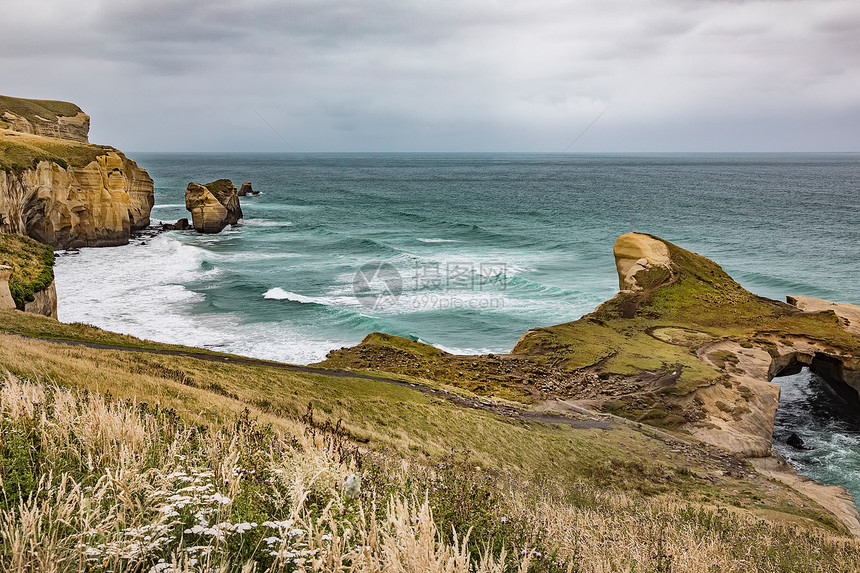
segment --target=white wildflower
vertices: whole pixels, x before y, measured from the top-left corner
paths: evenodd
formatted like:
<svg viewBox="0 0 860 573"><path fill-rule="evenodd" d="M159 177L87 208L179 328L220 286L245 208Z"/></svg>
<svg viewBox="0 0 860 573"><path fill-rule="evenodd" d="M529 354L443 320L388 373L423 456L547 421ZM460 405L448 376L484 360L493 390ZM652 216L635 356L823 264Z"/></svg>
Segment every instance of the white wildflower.
<svg viewBox="0 0 860 573"><path fill-rule="evenodd" d="M232 528L233 531L242 534L252 529L257 527L257 523L253 523L243 522L244 523L235 524Z"/></svg>
<svg viewBox="0 0 860 573"><path fill-rule="evenodd" d="M344 495L344 499L349 500L357 498L360 493L361 479L357 474L350 474L346 479L343 487Z"/></svg>

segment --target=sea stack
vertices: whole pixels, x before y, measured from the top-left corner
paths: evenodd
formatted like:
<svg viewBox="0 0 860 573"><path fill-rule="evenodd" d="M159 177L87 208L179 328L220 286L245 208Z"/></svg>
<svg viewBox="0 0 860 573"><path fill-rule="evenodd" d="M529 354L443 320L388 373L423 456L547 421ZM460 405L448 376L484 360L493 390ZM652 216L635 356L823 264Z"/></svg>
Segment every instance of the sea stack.
<svg viewBox="0 0 860 573"><path fill-rule="evenodd" d="M186 209L191 212L193 226L198 232L212 234L221 232L228 225L235 225L243 216L239 202L237 187L228 179L221 179L202 185L193 182L188 184L185 195Z"/></svg>
<svg viewBox="0 0 860 573"><path fill-rule="evenodd" d="M259 191L255 191L252 187L251 181L247 181L243 182L237 194L240 196L259 195Z"/></svg>

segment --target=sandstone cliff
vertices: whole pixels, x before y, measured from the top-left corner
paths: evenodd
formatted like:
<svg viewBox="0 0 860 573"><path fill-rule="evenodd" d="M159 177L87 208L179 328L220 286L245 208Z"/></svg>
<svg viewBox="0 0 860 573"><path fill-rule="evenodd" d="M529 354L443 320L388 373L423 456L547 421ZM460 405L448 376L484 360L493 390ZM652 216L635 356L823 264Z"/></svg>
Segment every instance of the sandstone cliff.
<svg viewBox="0 0 860 573"><path fill-rule="evenodd" d="M68 102L45 100L38 100L0 96L0 128L9 129L15 131L34 135L66 139L84 143L88 143L88 133L90 125L90 117L77 106Z"/></svg>
<svg viewBox="0 0 860 573"><path fill-rule="evenodd" d="M185 195L186 207L191 213L194 228L200 233L218 233L228 225L235 225L243 216L240 205L236 186L229 179L221 179L204 185L200 185L192 182L188 184Z"/></svg>
<svg viewBox="0 0 860 573"><path fill-rule="evenodd" d="M127 243L132 231L146 227L154 200L152 179L135 163L113 147L86 144L86 128L69 130L72 123L62 121L64 116L57 116L54 123L57 127L50 138L40 134L50 130L46 127L36 128L43 117L36 114L13 122L8 115L5 125L13 129L0 129L0 232L26 235L57 248L69 248L87 246L113 246ZM0 98L0 103L7 101L15 98ZM17 100L29 103L35 100Z"/></svg>

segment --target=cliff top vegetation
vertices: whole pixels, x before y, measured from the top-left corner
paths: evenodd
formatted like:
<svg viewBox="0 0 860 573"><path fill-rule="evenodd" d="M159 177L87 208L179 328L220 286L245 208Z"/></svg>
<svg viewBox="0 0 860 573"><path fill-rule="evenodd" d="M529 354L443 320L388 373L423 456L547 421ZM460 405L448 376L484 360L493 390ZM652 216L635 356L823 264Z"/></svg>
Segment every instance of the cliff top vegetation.
<svg viewBox="0 0 860 573"><path fill-rule="evenodd" d="M54 256L52 248L30 238L18 235L0 234L0 264L12 267L12 272L9 282L9 287L13 298L19 308L23 308L24 303L33 301L35 293L47 288L54 281Z"/></svg>

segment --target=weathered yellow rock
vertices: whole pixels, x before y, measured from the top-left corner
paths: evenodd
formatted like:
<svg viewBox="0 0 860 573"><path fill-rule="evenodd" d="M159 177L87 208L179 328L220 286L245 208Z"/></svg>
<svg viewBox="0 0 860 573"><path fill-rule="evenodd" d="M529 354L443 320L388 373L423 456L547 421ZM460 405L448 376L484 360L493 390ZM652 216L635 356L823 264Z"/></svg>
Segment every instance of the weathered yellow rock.
<svg viewBox="0 0 860 573"><path fill-rule="evenodd" d="M15 309L16 307L15 303L10 291L8 282L12 272L12 268L5 265L0 265L0 310L6 310Z"/></svg>
<svg viewBox="0 0 860 573"><path fill-rule="evenodd" d="M7 111L0 115L3 121L9 124L11 129L24 133L42 136L54 137L87 143L90 123L90 117L82 112L70 117L58 117L55 122L33 122L22 116L16 115Z"/></svg>
<svg viewBox="0 0 860 573"><path fill-rule="evenodd" d="M33 169L13 171L0 171L0 232L26 235L57 248L67 248L89 246L110 246L127 244L131 231L146 227L154 200L152 180L147 173L119 151L111 150L82 167L64 167L51 161L42 161Z"/></svg>
<svg viewBox="0 0 860 573"><path fill-rule="evenodd" d="M57 248L118 245L127 243L131 232L148 226L150 210L154 202L153 183L148 174L119 151L109 147L88 144L89 117L77 106L69 102L28 99L0 96L0 223L0 232L29 236Z"/></svg>
<svg viewBox="0 0 860 573"><path fill-rule="evenodd" d="M198 232L207 233L218 233L228 225L235 225L242 216L236 186L226 179L222 179L205 185L200 185L192 182L188 184L185 196L187 210L191 211L193 226Z"/></svg>
<svg viewBox="0 0 860 573"><path fill-rule="evenodd" d="M626 233L617 239L613 249L619 280L619 289L623 291L640 291L650 286L657 286L641 283L648 282L636 278L641 271L662 270L672 273L672 260L667 246L661 241L641 233Z"/></svg>
<svg viewBox="0 0 860 573"><path fill-rule="evenodd" d="M6 128L19 132L41 136L52 137L87 143L90 124L90 117L73 103L49 100L40 100L0 96L0 123L5 124Z"/></svg>

